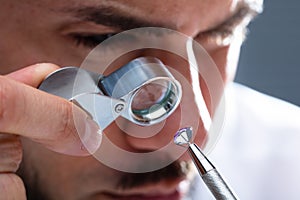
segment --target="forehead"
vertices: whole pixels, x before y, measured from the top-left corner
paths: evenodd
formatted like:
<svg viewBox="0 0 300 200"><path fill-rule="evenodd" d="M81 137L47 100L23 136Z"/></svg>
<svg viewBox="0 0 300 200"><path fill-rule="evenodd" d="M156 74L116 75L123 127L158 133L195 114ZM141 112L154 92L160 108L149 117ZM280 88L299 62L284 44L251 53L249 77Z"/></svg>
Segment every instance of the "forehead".
<svg viewBox="0 0 300 200"><path fill-rule="evenodd" d="M109 12L118 12L128 16L145 20L152 21L153 23L162 24L160 23L169 24L173 29L180 30L185 30L190 33L194 30L200 31L211 28L221 22L232 14L237 3L242 0L163 0L165 1L157 0L148 1L144 0L84 0L86 1L78 0L62 0L58 1L48 0L20 0L35 8L36 8L40 11L60 12L60 14L64 14L63 12L67 10L76 10L88 7L106 7L110 9ZM65 12L66 15L71 13Z"/></svg>

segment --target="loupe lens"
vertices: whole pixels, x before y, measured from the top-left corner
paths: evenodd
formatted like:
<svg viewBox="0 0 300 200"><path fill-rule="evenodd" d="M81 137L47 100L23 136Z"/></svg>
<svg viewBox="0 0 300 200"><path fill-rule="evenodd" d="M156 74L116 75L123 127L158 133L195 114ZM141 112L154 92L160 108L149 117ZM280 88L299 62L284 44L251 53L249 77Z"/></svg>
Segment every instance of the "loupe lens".
<svg viewBox="0 0 300 200"><path fill-rule="evenodd" d="M157 119L163 116L168 114L175 106L178 99L177 90L173 83L167 80L163 79L159 79L154 81L147 84L138 89L133 96L131 104L131 108L133 116L139 121L143 121L146 122Z"/></svg>
<svg viewBox="0 0 300 200"><path fill-rule="evenodd" d="M132 110L139 112L139 111L143 110L147 110L153 106L160 103L161 102L165 99L167 95L170 91L169 87L170 87L168 82L164 81L157 81L145 85L140 88L136 93L133 99L132 105Z"/></svg>
<svg viewBox="0 0 300 200"><path fill-rule="evenodd" d="M139 125L146 126L152 125L160 122L167 118L177 107L180 103L182 92L180 83L175 79L167 68L159 59L151 57L141 57L133 60L107 76L102 78L99 83L99 86L105 94L114 98L123 100L125 102L126 106L124 110L121 114L121 116Z"/></svg>

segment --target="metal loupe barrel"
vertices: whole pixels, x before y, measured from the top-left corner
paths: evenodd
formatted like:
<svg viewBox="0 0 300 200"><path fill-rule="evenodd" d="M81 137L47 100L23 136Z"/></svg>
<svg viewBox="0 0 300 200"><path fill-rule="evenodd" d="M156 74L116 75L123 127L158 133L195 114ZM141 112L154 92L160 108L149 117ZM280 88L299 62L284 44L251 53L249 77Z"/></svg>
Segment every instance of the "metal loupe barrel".
<svg viewBox="0 0 300 200"><path fill-rule="evenodd" d="M146 126L158 123L167 118L176 109L180 102L182 94L180 83L176 80L167 68L159 59L151 57L141 57L133 60L107 76L105 76L84 69L73 67L62 68L51 74L43 81L39 88L44 91L71 100L88 112L98 123L102 129L106 128L114 119L120 115L125 118L139 125ZM119 108L114 107L119 105Z"/></svg>
<svg viewBox="0 0 300 200"><path fill-rule="evenodd" d="M141 57L130 62L108 76L101 79L99 83L100 88L103 88L105 94L117 99L122 99L128 102L128 112L123 113L122 116L141 125L153 124L166 118L173 112L180 102L181 96L181 88L180 84L173 76L162 62L156 58L150 57Z"/></svg>

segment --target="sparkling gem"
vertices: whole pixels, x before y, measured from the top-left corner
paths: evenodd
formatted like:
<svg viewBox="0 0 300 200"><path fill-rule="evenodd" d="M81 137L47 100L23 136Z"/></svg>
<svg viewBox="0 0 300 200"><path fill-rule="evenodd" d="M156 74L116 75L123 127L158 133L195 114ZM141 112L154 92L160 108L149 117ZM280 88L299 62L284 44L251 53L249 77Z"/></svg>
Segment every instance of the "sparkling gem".
<svg viewBox="0 0 300 200"><path fill-rule="evenodd" d="M181 128L175 135L174 138L174 143L177 145L184 146L188 146L190 144L193 134L192 129L191 127Z"/></svg>

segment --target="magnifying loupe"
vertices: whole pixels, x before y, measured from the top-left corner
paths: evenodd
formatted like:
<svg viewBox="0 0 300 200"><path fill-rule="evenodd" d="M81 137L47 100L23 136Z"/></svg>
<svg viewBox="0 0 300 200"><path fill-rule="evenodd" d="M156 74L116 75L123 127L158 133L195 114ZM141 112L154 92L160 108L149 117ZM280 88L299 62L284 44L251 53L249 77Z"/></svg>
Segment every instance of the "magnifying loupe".
<svg viewBox="0 0 300 200"><path fill-rule="evenodd" d="M121 116L136 124L143 126L147 126L158 123L162 121L172 114L179 104L181 99L182 93L181 85L173 76L166 67L159 59L152 57L141 57L133 60L107 76L79 68L75 67L66 67L58 70L52 73L43 81L39 87L40 90L62 97L71 101L87 112L98 124L102 131L119 116Z"/></svg>

